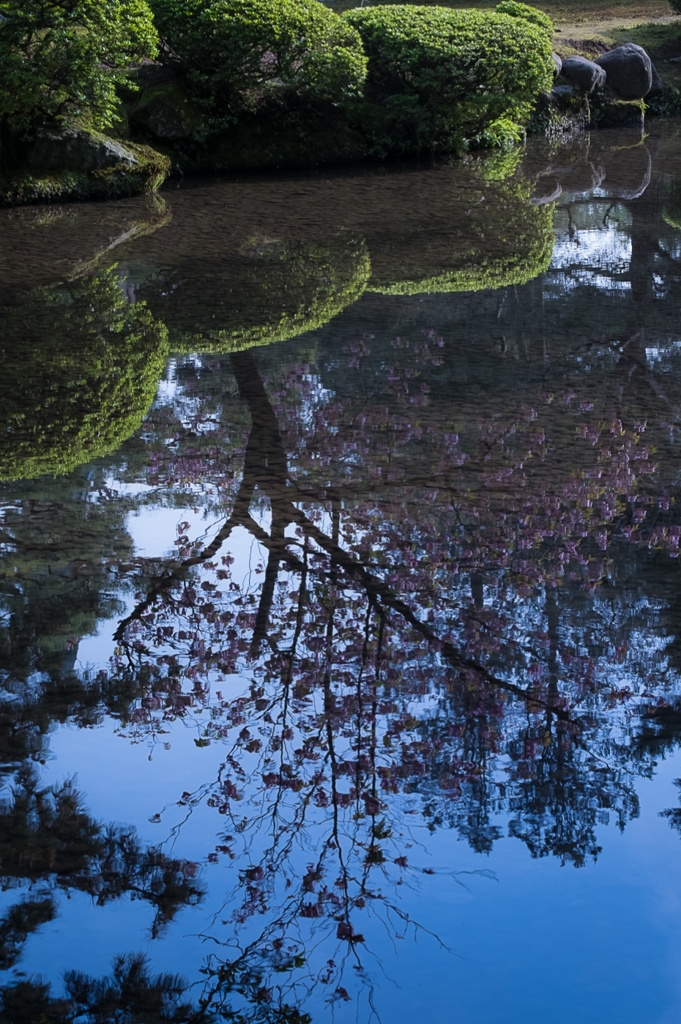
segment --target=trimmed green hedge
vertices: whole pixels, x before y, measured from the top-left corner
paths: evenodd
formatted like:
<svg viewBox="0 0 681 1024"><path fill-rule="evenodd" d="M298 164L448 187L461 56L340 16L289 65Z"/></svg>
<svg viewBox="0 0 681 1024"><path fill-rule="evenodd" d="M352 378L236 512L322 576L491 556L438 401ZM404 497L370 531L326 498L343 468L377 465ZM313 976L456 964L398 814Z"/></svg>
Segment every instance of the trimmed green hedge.
<svg viewBox="0 0 681 1024"><path fill-rule="evenodd" d="M152 316L143 303L129 303L121 292L115 266L89 279L57 288L42 288L28 294L5 314L1 350L3 366L0 381L0 479L33 478L41 474L63 474L115 449L138 429L155 396L167 347L167 331Z"/></svg>
<svg viewBox="0 0 681 1024"><path fill-rule="evenodd" d="M206 278L208 304L201 301L201 295L185 293L180 285L177 294L179 308L168 310L168 321L171 325L170 350L180 352L230 353L289 339L322 326L361 296L366 288L371 272L369 256L364 241L342 237L321 243L270 242L263 244L254 239L251 247L246 246L242 259L227 266L222 280ZM192 326L184 331L181 326L183 314L191 316Z"/></svg>
<svg viewBox="0 0 681 1024"><path fill-rule="evenodd" d="M462 151L472 147L501 145L521 139L539 93L552 86L551 19L518 0L502 0L495 12L403 5L367 7L337 14L318 0L111 0L0 0L0 200L9 203L133 194L157 186L167 172L166 158L154 154L151 168L129 173L119 169L82 175L76 171L46 175L27 173L35 129L53 123L91 128L113 126L122 133L132 128L171 148L174 166L183 170L307 166L395 155ZM123 83L131 64L155 52L161 35L160 58L182 76L169 82L141 75L148 88L136 98L134 73ZM148 114L156 102L168 115L158 123Z"/></svg>
<svg viewBox="0 0 681 1024"><path fill-rule="evenodd" d="M398 5L350 10L343 17L360 33L369 59L366 99L382 109L383 116L366 125L373 136L375 154L460 151L472 145L492 145L518 139L531 113L538 94L550 88L553 80L552 44L549 32L523 17L484 11Z"/></svg>
<svg viewBox="0 0 681 1024"><path fill-rule="evenodd" d="M338 103L361 94L366 72L366 60L359 35L348 23L317 0L151 0L159 32L174 58L179 58L191 94L209 114L209 131L229 125L241 112L254 110L270 102Z"/></svg>
<svg viewBox="0 0 681 1024"><path fill-rule="evenodd" d="M495 8L496 12L523 19L537 26L544 31L552 38L554 33L554 25L552 20L548 15L536 8L520 2L517 0L503 0Z"/></svg>

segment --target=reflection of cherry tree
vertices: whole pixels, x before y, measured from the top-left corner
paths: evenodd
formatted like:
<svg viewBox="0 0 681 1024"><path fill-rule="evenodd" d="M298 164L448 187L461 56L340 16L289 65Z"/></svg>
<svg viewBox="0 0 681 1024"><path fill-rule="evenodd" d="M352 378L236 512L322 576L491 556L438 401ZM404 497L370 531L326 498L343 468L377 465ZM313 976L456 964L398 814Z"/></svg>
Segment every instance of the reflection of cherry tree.
<svg viewBox="0 0 681 1024"><path fill-rule="evenodd" d="M637 810L633 776L650 771L650 756L632 748L632 717L641 693L641 663L665 685L663 659L642 651L631 627L634 615L608 599L608 581L631 552L658 549L676 555L679 536L646 441L656 426L596 410L589 390L565 384L481 410L431 392L428 380L443 362L440 341L433 333L395 342L393 365L381 364L382 392L370 378L371 337L345 349L346 372L356 374L356 386L340 395L303 364L264 382L250 353L231 356L234 378L251 423L244 448L225 417L214 419L210 463L199 445L195 462L216 506L223 495L223 521L213 539L202 548L180 529L177 562L160 567L118 630L113 680L146 675L148 689L130 726L134 733L154 728L194 706L210 706L209 718L197 743L223 742L226 754L217 778L179 800L188 818L200 801L214 807L225 822L210 860L235 859L239 882L218 915L235 933L208 959L207 1006L251 1006L252 1020L269 1020L272 1007L296 1007L310 984L325 983L331 1001L348 998L348 969L367 979L363 939L372 919L400 932L415 928L398 895L423 875L419 830L452 825L479 851L489 850L500 833L501 813L534 856L552 854L578 865L599 851L594 829L611 814L621 828ZM233 538L251 535L258 564L242 578L230 549ZM177 457L191 480L191 458L186 449ZM243 465L235 483L230 478L236 457Z"/></svg>
<svg viewBox="0 0 681 1024"><path fill-rule="evenodd" d="M110 978L67 974L63 997L32 980L0 988L0 1019L104 1020L112 1003L139 1021L310 1021L303 1007L312 988L326 992L329 1006L347 1002L361 986L371 1002L375 932L385 927L393 938L420 932L410 913L412 890L429 886L428 834L447 827L485 854L505 835L520 839L533 857L552 856L577 867L600 852L598 826L609 820L621 829L638 812L635 781L678 744L680 725L678 610L671 595L681 530L674 498L678 467L678 370L665 316L676 310L678 243L655 219L664 183L648 174L644 200L570 202L571 260L522 289L422 301L399 285L389 306L367 293L359 313L375 326L394 314L401 337L347 336L348 316L282 347L171 359L166 380L142 430L114 456L58 483L22 485L3 508L0 541L6 560L2 592L0 759L16 773L1 816L15 840L2 844L3 884L22 892L0 919L0 962L14 964L30 934L55 918L59 893L83 892L101 903L127 896L147 900L157 911L154 931L200 896L192 864L144 845L124 826L106 829L88 816L72 783L41 789L29 762L44 762L51 723L70 721L86 728L110 716L132 740L166 735L172 718L195 723L197 745L220 745L219 772L151 820L173 819L171 841L207 806L218 823L206 873L224 879L224 900L205 927L204 983L189 1006L181 979L150 975L141 957L118 957ZM177 533L173 559L137 555L124 514L158 502L218 520L204 535L185 521ZM601 267L577 245L579 232L616 220L628 261ZM122 614L108 671L79 670L78 640ZM197 301L155 283L157 308L173 335L196 328ZM452 255L421 229L384 250L402 264L406 251ZM417 331L438 317L448 327ZM423 279L400 271L385 280Z"/></svg>

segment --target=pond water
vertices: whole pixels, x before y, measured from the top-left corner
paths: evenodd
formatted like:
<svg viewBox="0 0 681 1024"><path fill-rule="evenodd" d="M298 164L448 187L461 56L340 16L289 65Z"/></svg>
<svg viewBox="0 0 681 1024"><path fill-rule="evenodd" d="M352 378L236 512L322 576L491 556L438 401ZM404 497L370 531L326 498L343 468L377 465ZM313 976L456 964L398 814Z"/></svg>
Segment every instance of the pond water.
<svg viewBox="0 0 681 1024"><path fill-rule="evenodd" d="M177 183L156 198L0 212L3 372L0 376L0 879L0 1021L385 1022L670 1024L681 1019L681 617L681 131L656 122L647 137L607 132L559 143L533 139L524 152L431 166L408 165Z"/></svg>

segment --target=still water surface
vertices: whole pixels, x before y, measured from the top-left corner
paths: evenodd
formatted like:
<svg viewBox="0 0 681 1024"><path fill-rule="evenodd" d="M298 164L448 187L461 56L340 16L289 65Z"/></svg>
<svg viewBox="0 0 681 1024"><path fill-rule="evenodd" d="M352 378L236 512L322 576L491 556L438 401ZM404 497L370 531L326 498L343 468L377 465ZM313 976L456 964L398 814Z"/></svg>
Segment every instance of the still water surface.
<svg viewBox="0 0 681 1024"><path fill-rule="evenodd" d="M435 167L404 166L261 178L186 181L149 200L1 212L2 373L0 377L0 733L1 1021L385 1022L669 1024L681 1020L681 593L681 133L658 123L646 139L609 131L560 145L534 140L524 153Z"/></svg>

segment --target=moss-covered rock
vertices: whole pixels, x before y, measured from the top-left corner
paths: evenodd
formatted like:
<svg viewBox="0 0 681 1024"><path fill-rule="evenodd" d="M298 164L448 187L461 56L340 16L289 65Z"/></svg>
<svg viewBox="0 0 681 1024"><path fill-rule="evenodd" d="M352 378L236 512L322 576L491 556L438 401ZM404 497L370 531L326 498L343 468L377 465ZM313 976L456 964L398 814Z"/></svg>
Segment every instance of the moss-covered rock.
<svg viewBox="0 0 681 1024"><path fill-rule="evenodd" d="M41 171L71 171L84 172L99 171L123 165L130 169L135 168L139 161L137 154L119 140L107 137L102 133L76 126L40 128L36 133L27 156L27 163L31 169Z"/></svg>
<svg viewBox="0 0 681 1024"><path fill-rule="evenodd" d="M534 111L527 124L527 133L541 135L551 138L566 136L588 129L591 118L591 110L588 97L568 84L558 84L550 92L540 93Z"/></svg>
<svg viewBox="0 0 681 1024"><path fill-rule="evenodd" d="M115 266L88 279L54 288L41 288L22 296L17 305L6 310L0 351L3 371L0 377L0 479L32 478L44 474L62 474L114 450L139 427L156 393L166 351L167 332L142 303L131 304L122 293Z"/></svg>
<svg viewBox="0 0 681 1024"><path fill-rule="evenodd" d="M658 117L681 117L681 90L675 83L668 81L663 81L662 88L650 96L646 97L645 104L646 112L649 116Z"/></svg>
<svg viewBox="0 0 681 1024"><path fill-rule="evenodd" d="M61 202L94 199L111 199L151 193L157 190L171 171L171 159L146 145L112 139L90 129L72 127L61 130L54 129L41 133L16 165L0 173L0 206L45 202Z"/></svg>
<svg viewBox="0 0 681 1024"><path fill-rule="evenodd" d="M626 100L616 99L604 96L599 96L590 101L591 114L590 123L590 128L619 128L623 127L643 129L646 106L643 100Z"/></svg>
<svg viewBox="0 0 681 1024"><path fill-rule="evenodd" d="M342 235L322 243L289 242L254 238L244 244L238 257L227 262L201 284L209 301L203 303L199 294L189 295L181 286L158 307L167 309L168 322L172 324L170 346L173 351L234 352L291 338L320 327L360 297L366 288L370 275L369 255L363 240Z"/></svg>

